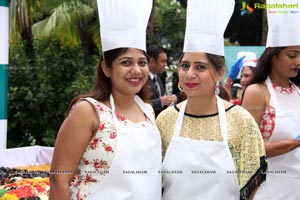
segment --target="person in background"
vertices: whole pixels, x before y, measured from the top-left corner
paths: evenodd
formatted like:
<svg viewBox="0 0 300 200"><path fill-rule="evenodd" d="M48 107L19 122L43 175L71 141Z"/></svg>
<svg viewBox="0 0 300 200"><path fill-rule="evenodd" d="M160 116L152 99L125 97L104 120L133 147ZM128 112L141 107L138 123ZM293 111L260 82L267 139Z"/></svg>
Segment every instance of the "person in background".
<svg viewBox="0 0 300 200"><path fill-rule="evenodd" d="M224 199L228 200L251 199L259 186L265 179L266 162L263 141L259 129L252 116L243 108L235 105L218 97L219 89L218 82L222 80L225 72L224 46L223 35L224 31L233 11L235 2L231 0L222 1L216 0L207 1L189 0L187 7L187 24L185 36L183 53L179 60L178 68L179 86L187 96L187 100L163 110L155 120L161 133L164 157L162 170L164 190L162 200L179 200L186 199L190 200L207 199ZM215 25L213 27L207 26L211 24Z"/></svg>
<svg viewBox="0 0 300 200"><path fill-rule="evenodd" d="M243 65L237 77L239 79L240 77L240 83L243 89L247 87L250 83L254 75L255 68L257 64L257 60L244 60L243 63Z"/></svg>
<svg viewBox="0 0 300 200"><path fill-rule="evenodd" d="M162 48L156 45L150 45L147 49L147 54L148 54L150 58L149 65L149 82L148 80L151 90L152 94L151 97L152 105L154 109L156 117L163 109L164 109L168 106L175 103L177 99L176 95L172 94L173 95L165 95L165 87L163 82L160 77L161 73L162 75L164 71L164 69L167 65L167 55L166 51Z"/></svg>
<svg viewBox="0 0 300 200"><path fill-rule="evenodd" d="M232 87L233 83L236 79L236 77L241 67L242 67L243 61L245 57L246 56L240 56L242 57L238 57L236 61L232 64L229 70L228 77L225 78L224 83L224 87L230 91ZM239 53L238 56L240 55Z"/></svg>
<svg viewBox="0 0 300 200"><path fill-rule="evenodd" d="M56 141L50 174L50 200L85 199L96 200L100 199L121 200L125 199L136 200L161 200L161 176L158 172L161 168L161 140L159 131L155 123L154 113L150 104L146 104L148 99L150 103L150 93L147 83L149 71L145 37L147 24L152 6L152 0L114 0L97 0L98 5L103 55L98 67L96 82L93 89L89 93L76 97L71 103L68 115L60 128ZM127 23L138 28L138 33L134 27L132 31L127 29ZM141 20L134 20L137 16ZM112 17L111 13L115 13Z"/></svg>
<svg viewBox="0 0 300 200"><path fill-rule="evenodd" d="M243 64L240 70L238 76L237 74L237 79L240 79L240 84L242 91L250 84L252 79L254 75L255 68L257 63L257 60L245 60L244 58ZM237 99L233 99L232 102L233 103L237 105L241 105L241 98L235 98Z"/></svg>
<svg viewBox="0 0 300 200"><path fill-rule="evenodd" d="M299 191L300 180L300 108L299 104L300 100L300 93L294 81L299 73L300 63L300 9L294 14L283 15L274 13L272 8L268 14L268 20L269 30L267 38L267 47L259 59L251 85L246 88L241 105L250 112L258 124L265 143L265 147L269 166L266 182L259 188L255 197L256 200L262 200L266 199L279 200L285 199L294 200L300 199L300 189ZM267 0L268 4L280 3L280 1L274 0Z"/></svg>
<svg viewBox="0 0 300 200"><path fill-rule="evenodd" d="M236 100L236 99L240 99L242 95L243 90L241 85L240 83L240 79L237 79L233 81L231 88L231 102L237 105L237 103L232 102Z"/></svg>
<svg viewBox="0 0 300 200"><path fill-rule="evenodd" d="M240 76L239 78L237 77L240 73L240 71L244 65L244 61L247 60L256 60L256 54L255 52L241 51L242 52L238 52L237 56L237 60L232 64L229 70L228 76L224 81L224 87L230 91L232 87L233 82L237 79L240 79Z"/></svg>

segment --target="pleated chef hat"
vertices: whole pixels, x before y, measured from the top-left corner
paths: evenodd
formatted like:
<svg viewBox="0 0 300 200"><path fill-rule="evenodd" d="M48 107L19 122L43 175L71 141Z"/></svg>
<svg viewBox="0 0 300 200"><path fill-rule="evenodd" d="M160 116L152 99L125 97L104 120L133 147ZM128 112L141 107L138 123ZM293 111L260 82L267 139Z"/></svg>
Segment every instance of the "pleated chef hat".
<svg viewBox="0 0 300 200"><path fill-rule="evenodd" d="M283 4L281 3L295 5L294 8L279 8L271 9L267 11L268 23L268 31L266 47L280 47L289 46L300 45L300 6L297 5L300 0L267 0L267 4Z"/></svg>
<svg viewBox="0 0 300 200"><path fill-rule="evenodd" d="M100 23L100 28L102 47L102 52L109 50L117 48L137 48L146 51L146 29L151 11L152 5L152 0L97 0L98 7L98 11Z"/></svg>
<svg viewBox="0 0 300 200"><path fill-rule="evenodd" d="M235 1L233 0L188 0L187 10L186 25L185 37L184 42L184 52L204 52L224 56L224 40L223 36L224 32L233 12L234 8Z"/></svg>

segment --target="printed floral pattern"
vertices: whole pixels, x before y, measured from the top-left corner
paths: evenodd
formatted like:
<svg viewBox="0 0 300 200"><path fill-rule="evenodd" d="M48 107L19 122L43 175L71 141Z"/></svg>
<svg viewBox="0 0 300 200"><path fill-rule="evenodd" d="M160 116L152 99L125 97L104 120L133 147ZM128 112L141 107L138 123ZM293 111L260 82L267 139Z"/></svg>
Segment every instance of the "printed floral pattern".
<svg viewBox="0 0 300 200"><path fill-rule="evenodd" d="M262 119L259 126L262 136L265 141L268 141L272 135L273 131L275 127L275 108L270 105L269 105L264 112Z"/></svg>
<svg viewBox="0 0 300 200"><path fill-rule="evenodd" d="M87 147L82 157L78 167L78 173L77 177L70 187L71 193L71 199L87 199L95 187L99 184L106 174L110 167L114 158L117 145L117 134L115 126L113 122L112 110L102 103L95 100L91 98L84 99L88 101L95 107L100 123L96 135L92 138ZM152 125L149 119L143 122L135 123L125 119L125 117L115 112L116 117L120 122L122 126L144 127L148 125ZM149 105L149 106L151 110L151 106Z"/></svg>
<svg viewBox="0 0 300 200"><path fill-rule="evenodd" d="M264 112L262 120L259 126L262 136L265 141L269 141L269 140L271 137L275 127L275 119L276 115L275 113L275 109L273 106L269 105ZM272 85L275 91L279 93L287 95L292 94L295 90L296 89L294 85L292 84L290 88L284 88L272 83Z"/></svg>
<svg viewBox="0 0 300 200"><path fill-rule="evenodd" d="M273 83L272 84L273 88L278 92L284 94L289 94L293 93L294 89L295 91L295 86L292 84L290 88L284 88L277 85Z"/></svg>
<svg viewBox="0 0 300 200"><path fill-rule="evenodd" d="M118 120L121 121L125 121L125 117L115 112L115 114Z"/></svg>

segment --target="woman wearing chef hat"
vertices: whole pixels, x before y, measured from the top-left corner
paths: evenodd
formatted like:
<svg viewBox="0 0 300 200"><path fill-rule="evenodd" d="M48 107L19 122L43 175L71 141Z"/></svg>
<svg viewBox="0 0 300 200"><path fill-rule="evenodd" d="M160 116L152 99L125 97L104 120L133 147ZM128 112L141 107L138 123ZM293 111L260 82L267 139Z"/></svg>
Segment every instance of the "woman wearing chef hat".
<svg viewBox="0 0 300 200"><path fill-rule="evenodd" d="M150 104L144 103L148 96L146 85L149 71L147 57L145 52L146 46L146 28L152 5L152 0L97 0L98 5L103 55L103 58L98 67L97 80L94 87L90 93L77 97L71 104L72 108L59 131L55 147L51 170L51 180L50 199L88 199L97 200L101 199L118 200L126 199L135 200L156 200L161 199L161 174L158 173L161 168L161 141L159 132L155 124L153 110Z"/></svg>
<svg viewBox="0 0 300 200"><path fill-rule="evenodd" d="M218 97L218 86L217 82L222 80L225 69L223 33L234 9L234 0L221 1L217 0L206 1L188 0L186 29L183 54L179 60L178 73L180 86L188 99L161 112L156 121L162 136L164 156L162 173L164 189L163 200L194 200L205 199L209 200L216 199L233 200L250 198L265 177L263 173L266 167L264 156L264 150L263 141L256 123L252 116L244 109Z"/></svg>
<svg viewBox="0 0 300 200"><path fill-rule="evenodd" d="M244 88L248 86L251 82L252 79L254 75L255 68L257 64L257 60L256 59L254 60L245 60L243 61L243 65L237 77L240 81L242 88Z"/></svg>
<svg viewBox="0 0 300 200"><path fill-rule="evenodd" d="M300 99L300 94L299 89L295 84L297 73L299 74L300 62L300 9L297 8L298 11L293 13L289 11L285 14L279 13L275 14L273 10L268 12L268 23L269 29L267 39L267 47L258 62L253 80L253 84L247 87L244 94L242 105L252 114L260 128L263 137L265 141L265 146L269 168L267 172L267 180L258 191L255 198L260 200L264 199L281 200L283 199L296 200L300 199L300 191L299 189L300 181L300 109L299 105ZM282 3L281 1L275 0L267 0L268 4ZM297 1L288 1L290 3Z"/></svg>
<svg viewBox="0 0 300 200"><path fill-rule="evenodd" d="M241 105L241 97L244 89L250 84L252 79L254 75L255 68L257 63L256 57L253 57L252 59L248 59L247 56L243 61L242 65L237 75L237 80L239 80L240 84L238 82L239 90L236 92L240 94L238 97L231 100L232 103L237 105ZM235 86L235 85L234 83L232 86L232 90ZM232 93L234 92L236 91L232 91ZM235 95L236 97L238 96L236 95Z"/></svg>

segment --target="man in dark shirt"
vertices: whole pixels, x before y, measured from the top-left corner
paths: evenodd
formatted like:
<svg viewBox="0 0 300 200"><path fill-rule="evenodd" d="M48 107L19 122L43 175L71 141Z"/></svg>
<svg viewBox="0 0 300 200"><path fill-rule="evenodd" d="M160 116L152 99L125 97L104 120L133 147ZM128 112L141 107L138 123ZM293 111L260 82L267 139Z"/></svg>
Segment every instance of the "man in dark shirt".
<svg viewBox="0 0 300 200"><path fill-rule="evenodd" d="M159 75L161 75L164 71L165 66L167 66L167 54L164 49L156 45L150 45L147 49L147 54L148 54L150 58L149 63L149 77L148 81L151 87L151 93L152 91L151 99L153 108L156 116L165 108L170 105L176 102L178 100L177 99L176 95L165 95L165 87Z"/></svg>

